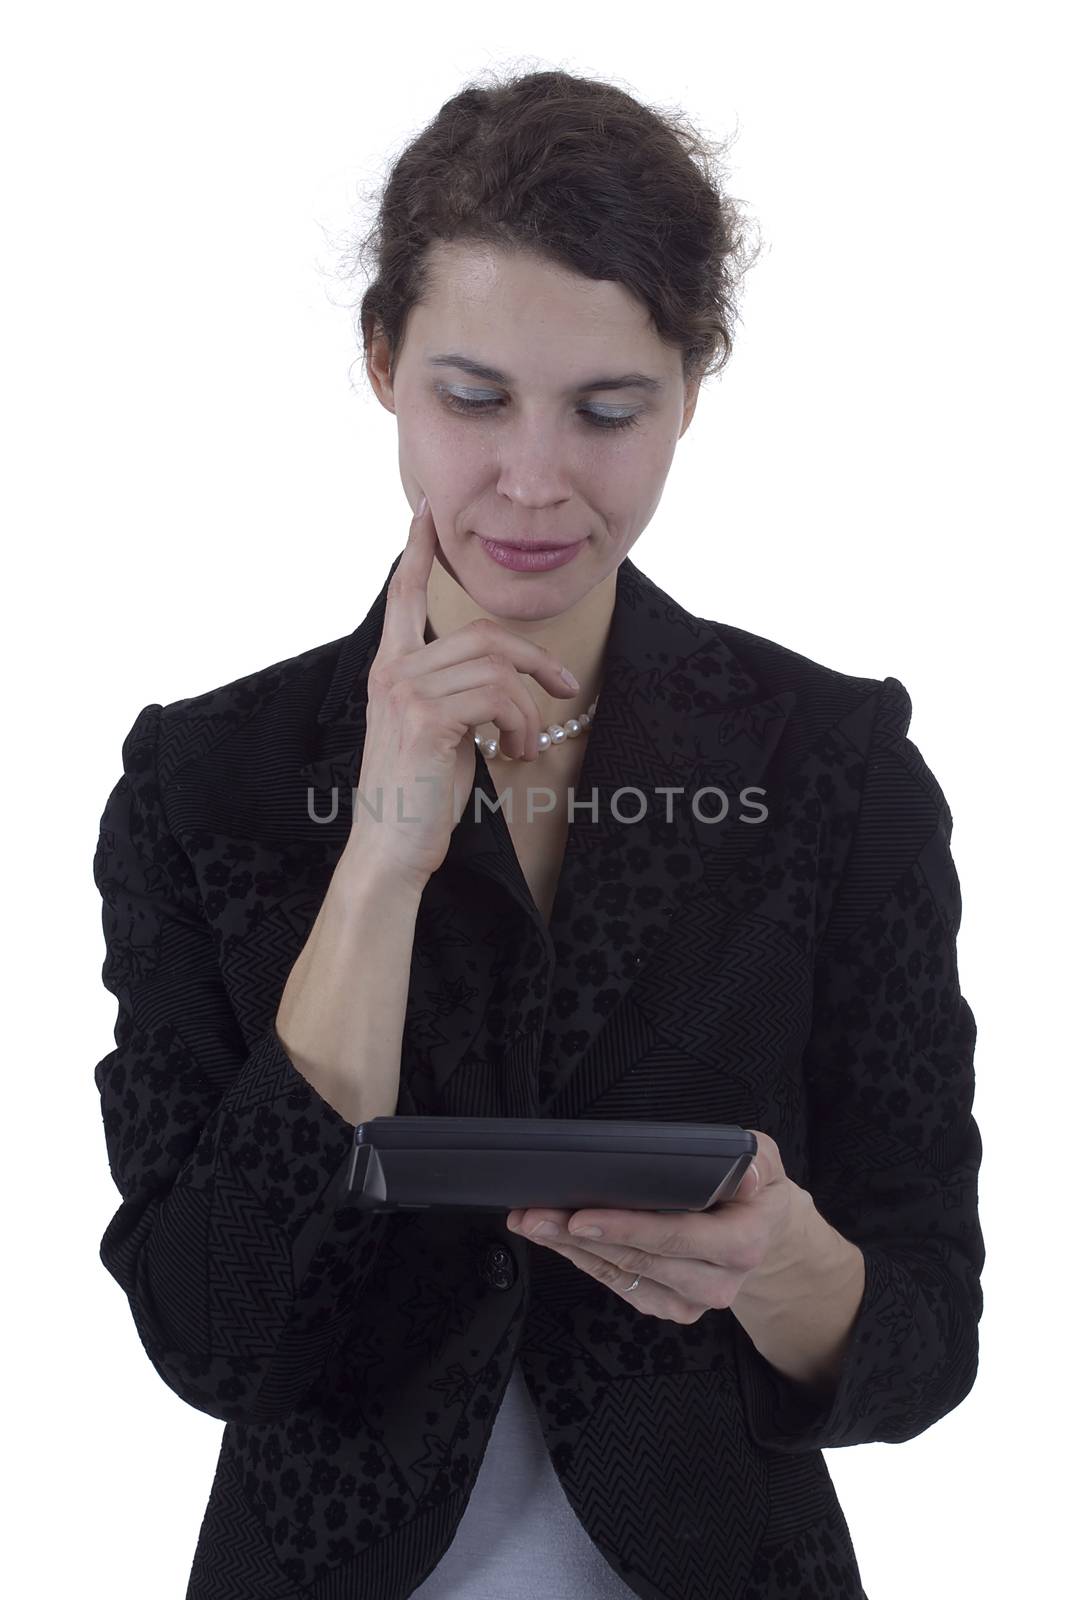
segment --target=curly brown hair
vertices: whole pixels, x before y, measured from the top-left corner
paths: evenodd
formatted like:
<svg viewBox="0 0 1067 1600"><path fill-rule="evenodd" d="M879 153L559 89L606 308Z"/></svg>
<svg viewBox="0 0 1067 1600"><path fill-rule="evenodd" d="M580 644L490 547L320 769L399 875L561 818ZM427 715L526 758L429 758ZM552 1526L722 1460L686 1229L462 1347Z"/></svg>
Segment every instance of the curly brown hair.
<svg viewBox="0 0 1067 1600"><path fill-rule="evenodd" d="M342 259L343 277L363 276L368 256L373 264L372 280L358 304L364 371L373 340L385 337L392 375L403 347L408 315L430 289L429 250L436 240L474 243L505 251L525 250L592 280L616 280L645 302L660 336L680 351L685 384L722 369L732 349L737 289L760 249L750 250L739 204L723 193L721 158L727 146L704 138L681 113L649 108L612 83L547 69L493 80L487 88L471 82L448 101L394 162L377 198L373 227Z"/></svg>

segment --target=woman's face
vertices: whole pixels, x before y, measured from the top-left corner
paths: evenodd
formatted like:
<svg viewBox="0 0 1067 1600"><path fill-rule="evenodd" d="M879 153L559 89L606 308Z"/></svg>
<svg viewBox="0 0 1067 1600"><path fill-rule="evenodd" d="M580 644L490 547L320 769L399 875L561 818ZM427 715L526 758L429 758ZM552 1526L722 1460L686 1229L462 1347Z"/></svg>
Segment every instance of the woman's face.
<svg viewBox="0 0 1067 1600"><path fill-rule="evenodd" d="M377 396L397 416L400 474L412 511L425 491L450 573L484 611L502 618L535 620L562 614L619 566L655 512L676 446L696 407L697 384L684 388L680 354L661 340L644 307L616 282L588 280L544 263L530 253L507 254L482 247L437 242L433 248L433 287L425 302L413 308L392 384L387 373L384 341L373 346L370 369ZM578 543L573 559L548 570L513 570L490 555L485 541ZM495 378L463 368L460 359L497 372ZM611 377L631 380L616 388L605 385Z"/></svg>

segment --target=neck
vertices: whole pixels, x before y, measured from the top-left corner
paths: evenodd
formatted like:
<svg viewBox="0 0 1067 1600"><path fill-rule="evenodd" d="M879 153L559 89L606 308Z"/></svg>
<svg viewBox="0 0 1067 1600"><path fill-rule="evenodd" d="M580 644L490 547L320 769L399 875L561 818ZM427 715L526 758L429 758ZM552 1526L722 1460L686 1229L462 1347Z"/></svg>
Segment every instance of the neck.
<svg viewBox="0 0 1067 1600"><path fill-rule="evenodd" d="M542 646L573 673L581 686L572 699L554 699L537 680L523 673L524 682L537 706L542 726L564 721L586 710L600 693L604 653L615 602L617 572L613 571L566 612L539 620L497 618L476 604L465 590L435 558L427 585L427 640L444 637L476 618L492 617L509 630ZM487 723L474 730L480 732L493 726Z"/></svg>

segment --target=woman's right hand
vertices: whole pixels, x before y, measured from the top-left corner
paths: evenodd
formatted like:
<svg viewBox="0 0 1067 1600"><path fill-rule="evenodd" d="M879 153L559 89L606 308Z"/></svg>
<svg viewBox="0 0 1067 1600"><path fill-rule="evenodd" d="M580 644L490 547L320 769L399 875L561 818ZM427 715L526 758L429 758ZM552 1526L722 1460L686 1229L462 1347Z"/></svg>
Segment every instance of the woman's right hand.
<svg viewBox="0 0 1067 1600"><path fill-rule="evenodd" d="M478 618L442 638L426 642L427 584L439 543L428 504L412 518L407 544L389 584L381 641L368 675L367 730L347 852L371 859L421 888L446 857L451 835L471 793L475 769L474 728L490 720L500 728L500 750L514 759L536 760L541 716L522 674L535 678L554 699L574 697L562 674L562 665L546 649L487 618Z"/></svg>

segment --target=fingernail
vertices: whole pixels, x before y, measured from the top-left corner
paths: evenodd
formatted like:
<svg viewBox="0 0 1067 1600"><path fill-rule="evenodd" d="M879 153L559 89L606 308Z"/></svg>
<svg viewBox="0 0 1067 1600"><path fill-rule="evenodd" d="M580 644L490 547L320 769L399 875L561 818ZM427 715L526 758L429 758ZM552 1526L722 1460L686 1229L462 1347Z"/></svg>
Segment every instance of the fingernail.
<svg viewBox="0 0 1067 1600"><path fill-rule="evenodd" d="M416 515L417 517L422 515L426 509L428 502L427 497L424 493L420 499L416 511Z"/></svg>
<svg viewBox="0 0 1067 1600"><path fill-rule="evenodd" d="M561 676L563 680L572 691L577 691L579 687L579 682L569 670L564 667L561 670Z"/></svg>

